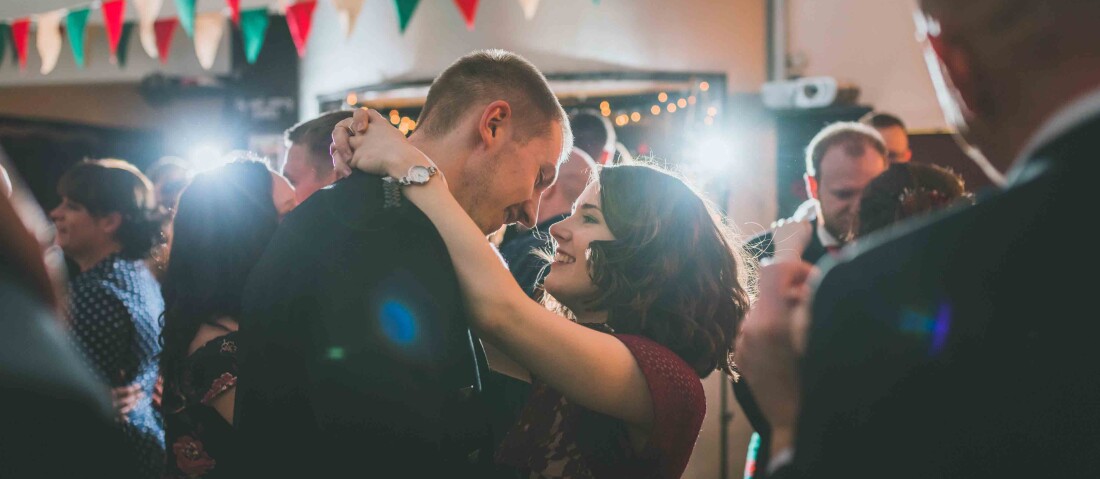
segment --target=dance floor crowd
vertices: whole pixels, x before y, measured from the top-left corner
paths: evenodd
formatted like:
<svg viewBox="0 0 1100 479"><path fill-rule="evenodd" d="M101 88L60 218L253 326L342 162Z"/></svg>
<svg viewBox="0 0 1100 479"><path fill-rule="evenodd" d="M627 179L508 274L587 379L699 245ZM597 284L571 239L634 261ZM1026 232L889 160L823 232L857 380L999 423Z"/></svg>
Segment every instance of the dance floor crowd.
<svg viewBox="0 0 1100 479"><path fill-rule="evenodd" d="M912 153L904 119L885 112L824 126L804 148L806 203L759 235L742 237L689 180L649 159L618 155L616 131L602 112L564 109L536 65L509 51L483 49L461 57L434 79L412 135L405 135L374 110L331 111L287 129L285 167L244 155L202 172L168 157L143 172L123 159L91 159L70 167L55 186L62 200L41 229L16 170L5 171L0 206L0 381L7 406L0 417L0 477L246 477L679 478L687 466L708 413L701 379L716 373L733 392L755 432L746 477L1098 477L1100 471L1100 364L1088 304L1098 260L1078 247L1087 237L1100 137L1100 3L1074 1L922 0L916 20L945 116L997 187L971 193L958 173Z"/></svg>

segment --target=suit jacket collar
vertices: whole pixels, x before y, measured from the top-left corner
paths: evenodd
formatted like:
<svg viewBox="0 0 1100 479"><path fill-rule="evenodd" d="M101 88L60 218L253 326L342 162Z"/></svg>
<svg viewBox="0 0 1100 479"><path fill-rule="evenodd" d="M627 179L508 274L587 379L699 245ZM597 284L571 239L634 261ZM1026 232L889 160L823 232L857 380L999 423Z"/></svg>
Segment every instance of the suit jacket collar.
<svg viewBox="0 0 1100 479"><path fill-rule="evenodd" d="M1100 111L1096 111L1092 117L1085 119L1041 148L1014 169L1007 185L1010 188L1023 184L1053 169L1066 167L1077 161L1092 161L1095 150L1092 146L1100 135Z"/></svg>
<svg viewBox="0 0 1100 479"><path fill-rule="evenodd" d="M1007 185L1018 184L1032 177L1045 169L1042 163L1036 165L1034 160L1038 157L1044 157L1049 149L1056 143L1062 143L1062 139L1073 134L1100 117L1100 87L1082 96L1059 110L1046 121L1041 126L1028 142L1021 154L1016 160L1007 175Z"/></svg>

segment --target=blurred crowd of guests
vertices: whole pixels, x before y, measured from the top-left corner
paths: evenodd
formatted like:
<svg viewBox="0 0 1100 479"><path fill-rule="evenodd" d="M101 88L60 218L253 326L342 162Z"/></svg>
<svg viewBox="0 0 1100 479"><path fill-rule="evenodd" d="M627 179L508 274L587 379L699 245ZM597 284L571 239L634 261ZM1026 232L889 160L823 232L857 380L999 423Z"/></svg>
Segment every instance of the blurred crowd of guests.
<svg viewBox="0 0 1100 479"><path fill-rule="evenodd" d="M680 477L706 415L700 379L716 371L725 375L755 432L745 476L796 477L1093 477L1099 470L1097 365L1085 308L1089 282L1069 278L1094 270L1089 254L1066 260L1040 253L1085 219L1100 112L1100 63L1092 2L977 0L963 7L941 0L922 0L918 22L946 115L973 145L971 152L1001 187L975 197L954 172L912 153L904 121L884 111L824 127L805 148L806 201L795 213L752 238L740 238L690 184L670 171L623 155L609 119L589 109L565 113L536 68L508 51L481 51L462 57L433 82L416 132L406 139L368 110L328 112L288 129L283 171L246 156L200 173L178 158L164 158L144 172L118 159L87 160L67 170L56 186L62 202L44 218L14 175L0 169L1 383L8 401L0 425L0 475L7 477L233 477L349 474L418 477Z"/></svg>

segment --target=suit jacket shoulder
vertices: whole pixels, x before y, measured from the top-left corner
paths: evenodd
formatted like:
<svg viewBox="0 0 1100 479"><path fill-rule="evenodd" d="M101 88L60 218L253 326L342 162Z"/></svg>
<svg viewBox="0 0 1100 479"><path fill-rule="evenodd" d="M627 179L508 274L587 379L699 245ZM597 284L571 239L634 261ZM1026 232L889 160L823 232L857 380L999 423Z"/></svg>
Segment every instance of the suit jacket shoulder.
<svg viewBox="0 0 1100 479"><path fill-rule="evenodd" d="M1035 161L1038 172L999 194L972 207L944 212L885 236L869 238L837 261L828 260L814 300L810 339L802 369L804 388L796 464L823 477L842 471L849 475L857 462L866 471L890 470L894 477L1051 475L1052 469L1071 475L1097 470L1096 441L1084 424L1100 424L1100 410L1094 405L1100 396L1100 355L1092 345L1099 330L1095 321L1082 320L1081 311L1091 311L1090 282L1078 280L1080 273L1100 269L1098 258L1074 248L1076 225L1083 225L1091 210L1093 178L1097 175L1096 130L1090 135L1072 134Z"/></svg>
<svg viewBox="0 0 1100 479"><path fill-rule="evenodd" d="M241 325L240 370L235 421L253 464L270 464L275 475L318 473L317 464L325 471L342 471L360 462L368 450L372 471L408 471L411 463L426 466L464 464L486 422L468 399L480 391L480 380L461 291L446 247L432 223L413 205L403 201L398 190L384 187L379 177L357 173L314 195L285 218L250 276L244 296ZM433 451L433 462L415 461L425 451ZM263 459L272 455L296 459L274 462Z"/></svg>

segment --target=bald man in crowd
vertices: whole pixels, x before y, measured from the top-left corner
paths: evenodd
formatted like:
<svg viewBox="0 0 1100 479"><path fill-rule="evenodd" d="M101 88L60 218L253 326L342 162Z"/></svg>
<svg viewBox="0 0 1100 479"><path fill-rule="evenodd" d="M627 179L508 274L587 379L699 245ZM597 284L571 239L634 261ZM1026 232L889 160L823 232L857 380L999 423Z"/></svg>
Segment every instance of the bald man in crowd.
<svg viewBox="0 0 1100 479"><path fill-rule="evenodd" d="M616 147L617 138L614 128L608 118L593 110L586 109L573 113L570 117L570 122L574 135L574 146L585 152L597 165L617 164Z"/></svg>
<svg viewBox="0 0 1100 479"><path fill-rule="evenodd" d="M917 26L945 116L972 147L968 152L1003 190L969 207L950 210L881 236L868 238L827 266L815 290L808 281L813 267L796 261L775 263L761 269L758 300L742 327L736 358L772 428L772 464L771 477L871 478L1100 477L1100 350L1095 346L1100 328L1088 312L1096 308L1094 272L1100 270L1100 256L1072 248L1092 218L1100 142L1100 2L1075 0L921 0ZM1071 253L1062 257L1048 255L1052 248Z"/></svg>
<svg viewBox="0 0 1100 479"><path fill-rule="evenodd" d="M295 188L296 201L300 204L320 189L332 184L337 178L329 151L331 140L331 133L337 122L352 116L353 112L344 110L327 112L315 118L297 124L285 131L284 138L287 147L283 174Z"/></svg>

